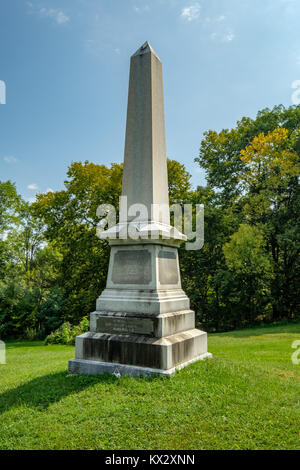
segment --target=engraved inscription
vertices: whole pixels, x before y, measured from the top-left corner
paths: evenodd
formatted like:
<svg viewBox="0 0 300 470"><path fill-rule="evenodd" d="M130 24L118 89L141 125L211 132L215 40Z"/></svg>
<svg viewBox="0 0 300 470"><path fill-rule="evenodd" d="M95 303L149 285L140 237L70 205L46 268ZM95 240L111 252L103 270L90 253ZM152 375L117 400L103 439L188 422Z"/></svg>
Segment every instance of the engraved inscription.
<svg viewBox="0 0 300 470"><path fill-rule="evenodd" d="M152 281L151 262L151 254L146 250L137 250L127 251L123 250L117 252L114 257L114 262L112 276L112 281L116 284L148 284Z"/></svg>
<svg viewBox="0 0 300 470"><path fill-rule="evenodd" d="M179 281L177 261L175 252L165 251L161 250L158 255L159 269L159 279L161 284L178 284Z"/></svg>
<svg viewBox="0 0 300 470"><path fill-rule="evenodd" d="M116 334L136 334L153 335L154 331L154 325L153 320L145 318L121 318L113 317L115 318L107 317L102 317L97 319L97 332Z"/></svg>

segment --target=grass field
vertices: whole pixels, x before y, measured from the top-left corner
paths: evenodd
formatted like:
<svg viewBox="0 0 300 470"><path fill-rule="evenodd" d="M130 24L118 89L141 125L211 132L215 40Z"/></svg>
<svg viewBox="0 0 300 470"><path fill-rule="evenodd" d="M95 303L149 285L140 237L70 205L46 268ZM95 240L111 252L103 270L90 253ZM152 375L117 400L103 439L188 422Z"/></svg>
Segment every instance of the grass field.
<svg viewBox="0 0 300 470"><path fill-rule="evenodd" d="M119 380L109 376L67 376L67 361L74 357L74 348L65 346L44 346L39 342L19 342L7 344L7 365L0 365L0 449L171 449L300 449L300 365L294 365L291 360L293 341L300 340L300 324L238 331L209 336L209 350L215 356L212 360L196 363L179 372L171 379L158 377L150 379L123 377Z"/></svg>

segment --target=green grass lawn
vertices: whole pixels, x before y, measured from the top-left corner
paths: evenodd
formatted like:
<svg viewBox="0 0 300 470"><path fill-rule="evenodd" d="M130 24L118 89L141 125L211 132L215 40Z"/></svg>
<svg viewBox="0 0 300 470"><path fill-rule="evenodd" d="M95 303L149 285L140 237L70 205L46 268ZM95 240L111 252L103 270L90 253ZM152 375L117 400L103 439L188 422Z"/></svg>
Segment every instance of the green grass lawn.
<svg viewBox="0 0 300 470"><path fill-rule="evenodd" d="M44 346L39 342L16 342L7 344L7 365L0 365L0 449L171 449L300 449L300 365L294 365L291 360L292 342L300 339L300 324L285 326L245 330L209 336L209 350L215 357L211 360L196 363L179 372L171 379L158 377L149 379L123 377L119 380L110 376L67 376L67 361L74 357L74 348L65 346Z"/></svg>

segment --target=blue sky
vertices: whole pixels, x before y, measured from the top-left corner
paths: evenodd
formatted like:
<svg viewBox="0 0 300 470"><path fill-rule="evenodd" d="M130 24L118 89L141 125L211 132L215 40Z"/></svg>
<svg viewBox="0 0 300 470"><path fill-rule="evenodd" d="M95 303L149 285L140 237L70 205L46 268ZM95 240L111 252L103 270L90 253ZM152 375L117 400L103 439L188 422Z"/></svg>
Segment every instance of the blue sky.
<svg viewBox="0 0 300 470"><path fill-rule="evenodd" d="M292 83L300 78L300 0L30 0L0 0L0 79L6 83L7 93L5 105L0 104L0 179L16 181L18 191L29 201L38 192L62 189L68 165L73 161L85 160L107 164L123 161L129 68L129 58L147 39L163 62L168 156L184 163L191 173L193 185L204 184L204 174L193 161L198 152L203 132L209 129L231 128L244 115L255 117L258 110L278 104L291 105Z"/></svg>

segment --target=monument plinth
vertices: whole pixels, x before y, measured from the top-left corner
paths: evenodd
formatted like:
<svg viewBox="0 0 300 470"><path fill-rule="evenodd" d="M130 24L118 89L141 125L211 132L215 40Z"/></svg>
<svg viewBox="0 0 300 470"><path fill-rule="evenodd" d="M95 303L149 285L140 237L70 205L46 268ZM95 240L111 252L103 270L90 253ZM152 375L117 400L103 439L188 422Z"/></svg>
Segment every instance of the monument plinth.
<svg viewBox="0 0 300 470"><path fill-rule="evenodd" d="M106 288L97 300L96 311L91 314L90 331L76 338L76 358L69 363L69 373L90 374L113 373L117 368L122 375L170 374L190 363L211 356L207 351L207 334L195 328L195 314L190 309L190 302L181 287L178 253L178 245L187 238L170 225L163 91L162 63L149 44L145 43L131 58L122 195L127 197L127 208L143 205L145 212L141 211L137 222L123 209L123 217L117 225L101 234L101 238L108 240L111 247L110 261ZM127 236L129 226L135 227L135 238Z"/></svg>

